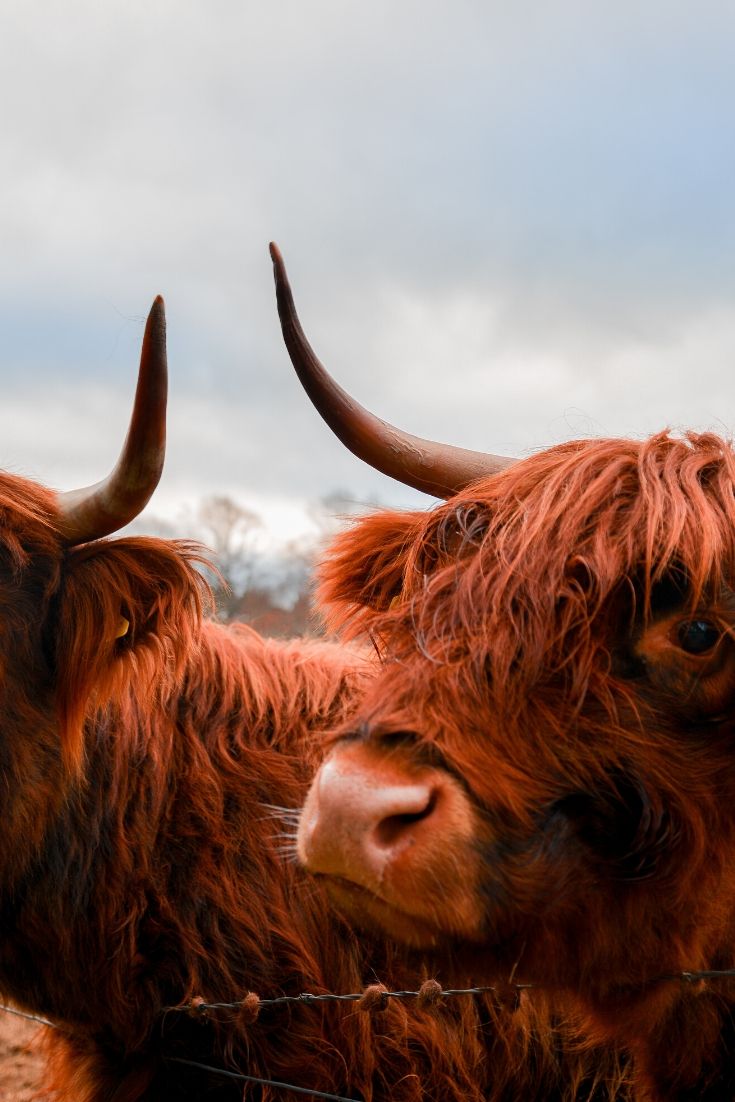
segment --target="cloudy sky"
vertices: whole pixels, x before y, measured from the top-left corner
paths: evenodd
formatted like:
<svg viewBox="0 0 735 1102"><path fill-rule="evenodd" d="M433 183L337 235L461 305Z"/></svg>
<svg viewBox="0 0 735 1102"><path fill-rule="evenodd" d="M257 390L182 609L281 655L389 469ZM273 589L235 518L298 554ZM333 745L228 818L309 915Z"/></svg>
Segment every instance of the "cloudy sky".
<svg viewBox="0 0 735 1102"><path fill-rule="evenodd" d="M95 481L112 466L124 436L145 315L156 292L167 299L171 388L168 465L151 510L168 513L199 496L225 491L249 506L296 503L338 490L391 503L429 503L429 499L388 483L346 453L311 410L294 377L278 331L267 243L274 238L283 249L304 327L333 375L375 412L411 431L471 447L520 455L573 435L644 435L667 425L735 429L735 10L730 2L459 0L270 0L61 0L57 3L0 0L0 95L2 103L0 321L0 465L63 488Z"/></svg>

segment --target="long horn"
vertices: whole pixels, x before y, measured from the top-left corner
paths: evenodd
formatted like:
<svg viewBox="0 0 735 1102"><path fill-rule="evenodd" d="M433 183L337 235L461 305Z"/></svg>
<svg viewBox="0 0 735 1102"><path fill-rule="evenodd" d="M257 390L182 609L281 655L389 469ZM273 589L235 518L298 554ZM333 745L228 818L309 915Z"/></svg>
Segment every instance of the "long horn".
<svg viewBox="0 0 735 1102"><path fill-rule="evenodd" d="M62 539L69 546L91 541L118 530L135 518L148 502L160 479L165 455L167 386L166 327L163 298L159 295L153 303L145 327L137 387L129 429L117 463L106 479L86 488L58 494Z"/></svg>
<svg viewBox="0 0 735 1102"><path fill-rule="evenodd" d="M273 263L278 310L284 340L295 370L312 403L335 434L356 456L388 476L433 496L447 498L465 488L469 483L510 466L516 460L435 442L408 434L367 411L333 380L314 353L300 325L281 253L275 243L270 243L270 252Z"/></svg>

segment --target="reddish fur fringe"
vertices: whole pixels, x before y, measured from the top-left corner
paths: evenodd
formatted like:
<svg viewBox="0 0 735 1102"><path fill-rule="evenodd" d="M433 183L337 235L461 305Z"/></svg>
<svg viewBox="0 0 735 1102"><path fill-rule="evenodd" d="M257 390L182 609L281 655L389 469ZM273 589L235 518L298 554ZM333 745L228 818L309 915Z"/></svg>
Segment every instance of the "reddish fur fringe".
<svg viewBox="0 0 735 1102"><path fill-rule="evenodd" d="M48 1031L50 1086L66 1102L140 1102L242 1098L241 1086L165 1062L173 1055L377 1102L478 1102L493 1099L613 1098L623 1092L624 1074L613 1056L576 1045L573 1025L552 1024L547 1009L526 999L514 1015L485 998L457 1000L439 1009L392 1001L382 1014L357 1013L351 1005L262 1009L256 1022L229 1012L215 1013L201 1021L167 1008L199 996L210 1002L237 1000L250 990L265 998L286 994L357 991L377 977L390 988L412 985L422 978L420 962L389 943L356 938L329 910L320 890L282 857L281 826L267 805L297 808L322 751L325 731L343 722L366 684L366 660L334 644L266 642L246 627L224 627L200 618L208 597L193 546L148 539L101 541L64 552L56 535L54 495L26 481L3 474L0 478L0 644L3 732L0 748L4 840L0 849L0 991L21 1006L59 1022L59 1031ZM277 1090L247 1087L244 1095L266 1101L282 1097ZM121 615L131 626L117 639Z"/></svg>
<svg viewBox="0 0 735 1102"><path fill-rule="evenodd" d="M335 540L321 571L318 598L332 627L353 638L367 632L387 660L358 713L362 732L412 732L418 749L437 748L454 776L464 779L488 833L477 841L506 862L501 874L488 861L485 897L512 900L501 918L530 927L521 973L529 979L581 991L587 1036L627 1044L636 1055L639 1097L662 1099L731 1098L735 1085L731 1045L732 985L714 984L710 990L648 981L684 969L735 968L735 932L733 727L735 610L735 458L731 444L712 434L687 434L682 440L663 432L644 442L617 440L578 441L550 449L477 483L428 513L384 513L362 519ZM599 814L621 802L620 783L644 800L646 836L631 840L652 864L628 884L569 829L565 842L514 865L511 856L539 831L544 816L566 795L588 801ZM653 650L644 677L616 674L619 652L631 655L650 623L657 584L680 586L679 614L720 625L722 670L711 675L668 648L668 666L657 667ZM483 959L475 947L478 974L493 977L493 947Z"/></svg>

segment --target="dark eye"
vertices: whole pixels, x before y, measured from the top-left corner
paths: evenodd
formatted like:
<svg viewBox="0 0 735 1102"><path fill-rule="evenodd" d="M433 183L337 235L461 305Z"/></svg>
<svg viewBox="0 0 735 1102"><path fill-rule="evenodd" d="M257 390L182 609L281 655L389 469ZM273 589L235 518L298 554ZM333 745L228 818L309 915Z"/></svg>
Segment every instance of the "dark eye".
<svg viewBox="0 0 735 1102"><path fill-rule="evenodd" d="M719 629L709 621L703 620L692 620L680 624L677 630L678 643L688 653L697 655L705 653L713 648L719 640L721 634Z"/></svg>

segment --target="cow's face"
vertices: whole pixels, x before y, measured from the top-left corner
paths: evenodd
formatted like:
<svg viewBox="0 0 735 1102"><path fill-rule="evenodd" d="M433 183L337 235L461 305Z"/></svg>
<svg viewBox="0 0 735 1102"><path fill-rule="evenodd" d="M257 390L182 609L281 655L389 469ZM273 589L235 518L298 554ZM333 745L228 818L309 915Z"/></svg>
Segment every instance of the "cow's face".
<svg viewBox="0 0 735 1102"><path fill-rule="evenodd" d="M735 828L735 725L731 717L735 686L735 459L724 442L708 435L681 442L662 435L644 444L609 441L572 444L540 454L458 495L426 516L371 517L337 542L321 591L339 619L370 629L383 654L383 666L357 722L338 742L313 784L300 821L299 848L304 865L327 880L336 899L352 916L418 945L484 946L488 970L508 974L516 965L528 979L584 984L604 974L621 986L704 962L733 902L726 869Z"/></svg>
<svg viewBox="0 0 735 1102"><path fill-rule="evenodd" d="M153 541L119 541L113 544L100 540L132 520L148 501L160 477L164 457L167 380L163 300L157 298L146 322L136 393L129 430L117 463L106 479L87 487L58 494L29 481L0 471L0 770L1 806L6 835L17 843L0 847L0 886L8 890L37 850L48 820L66 802L83 764L83 722L89 707L103 703L124 668L132 663L144 677L151 665L145 657L153 651L170 653L199 608L198 582L185 557Z"/></svg>
<svg viewBox="0 0 735 1102"><path fill-rule="evenodd" d="M151 708L173 682L196 633L205 582L190 560L197 558L193 548L145 538L94 540L78 546L67 547L57 494L23 478L0 471L0 791L0 808L11 845L0 844L0 896L14 885L38 851L47 825L86 785L85 721L133 678L139 696L150 690Z"/></svg>

